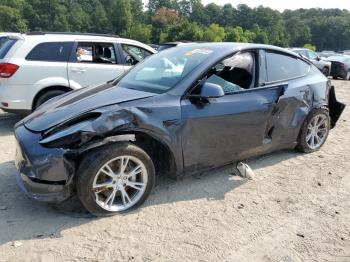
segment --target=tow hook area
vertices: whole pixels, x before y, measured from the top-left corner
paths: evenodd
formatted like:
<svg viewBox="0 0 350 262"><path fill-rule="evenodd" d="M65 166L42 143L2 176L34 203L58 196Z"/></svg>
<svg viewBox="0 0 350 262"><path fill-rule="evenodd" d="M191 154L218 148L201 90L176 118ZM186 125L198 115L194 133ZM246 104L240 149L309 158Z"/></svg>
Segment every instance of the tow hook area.
<svg viewBox="0 0 350 262"><path fill-rule="evenodd" d="M328 100L329 106L329 112L331 120L331 128L334 128L342 113L345 108L345 104L338 102L336 98L334 85L333 87L332 85L329 91L329 102Z"/></svg>

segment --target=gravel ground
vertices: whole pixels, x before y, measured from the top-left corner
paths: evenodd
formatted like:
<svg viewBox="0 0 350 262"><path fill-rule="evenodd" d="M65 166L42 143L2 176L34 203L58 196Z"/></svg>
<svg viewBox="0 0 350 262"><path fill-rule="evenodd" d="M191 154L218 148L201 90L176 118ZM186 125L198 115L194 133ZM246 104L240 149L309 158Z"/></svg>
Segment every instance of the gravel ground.
<svg viewBox="0 0 350 262"><path fill-rule="evenodd" d="M183 261L350 261L350 172L350 108L347 107L337 126L331 133L325 146L318 152L311 154L302 154L291 151L279 152L250 160L249 164L255 172L255 179L248 180L232 175L232 168L227 167L214 172L193 176L177 181L161 179L147 202L139 209L130 213L102 219L94 218L87 214L74 199L58 207L37 203L26 198L17 188L14 176L14 139L11 127L20 119L14 115L0 113L0 261ZM350 82L334 81L339 100L350 105Z"/></svg>

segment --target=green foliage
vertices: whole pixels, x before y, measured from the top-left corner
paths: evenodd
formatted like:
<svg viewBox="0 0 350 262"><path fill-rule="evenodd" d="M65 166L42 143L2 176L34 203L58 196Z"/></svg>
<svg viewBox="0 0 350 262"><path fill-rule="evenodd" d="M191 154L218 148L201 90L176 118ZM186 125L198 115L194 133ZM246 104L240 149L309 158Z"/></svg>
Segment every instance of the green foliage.
<svg viewBox="0 0 350 262"><path fill-rule="evenodd" d="M143 0L7 0L0 0L0 31L63 31L101 33L112 33L146 42L152 42L157 43L165 41L187 40L200 41L222 41L251 42L284 46L302 46L307 42L321 50L326 49L350 49L350 14L349 10L331 9L311 9L287 10L282 12L261 6L254 8L241 4L235 8L231 4L219 5L217 1L204 6L201 0L149 0L145 5Z"/></svg>
<svg viewBox="0 0 350 262"><path fill-rule="evenodd" d="M130 35L127 37L146 43L150 43L152 32L152 27L151 25L139 24L135 24L137 25L133 25L130 31Z"/></svg>
<svg viewBox="0 0 350 262"><path fill-rule="evenodd" d="M221 42L224 40L225 36L225 29L217 24L211 24L205 31L204 33L203 40L213 42Z"/></svg>
<svg viewBox="0 0 350 262"><path fill-rule="evenodd" d="M307 43L306 45L305 43L303 47L309 49L313 51L316 51L316 46L315 46L311 44Z"/></svg>
<svg viewBox="0 0 350 262"><path fill-rule="evenodd" d="M20 13L17 9L7 6L0 5L0 31L21 32L23 32L27 30L27 28L26 24L21 17Z"/></svg>
<svg viewBox="0 0 350 262"><path fill-rule="evenodd" d="M132 22L131 4L129 0L116 0L112 2L111 11L111 18L112 26L114 33L118 34L122 36L126 36L129 32L130 35L130 29Z"/></svg>

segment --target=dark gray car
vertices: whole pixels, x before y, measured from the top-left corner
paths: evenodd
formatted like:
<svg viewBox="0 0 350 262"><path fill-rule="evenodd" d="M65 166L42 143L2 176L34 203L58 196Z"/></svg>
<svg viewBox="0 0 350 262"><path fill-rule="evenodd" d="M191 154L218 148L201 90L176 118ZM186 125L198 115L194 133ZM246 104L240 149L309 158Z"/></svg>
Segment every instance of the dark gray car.
<svg viewBox="0 0 350 262"><path fill-rule="evenodd" d="M334 79L341 78L345 80L350 80L350 56L342 55L335 55L337 56L332 56L327 58L327 59L332 65L331 74L330 74Z"/></svg>
<svg viewBox="0 0 350 262"><path fill-rule="evenodd" d="M304 48L292 48L291 50L294 52L299 54L305 57L311 61L325 76L329 76L331 69L331 62L328 61L323 59L315 52L311 50Z"/></svg>
<svg viewBox="0 0 350 262"><path fill-rule="evenodd" d="M167 49L148 58L120 78L100 86L83 88L50 100L16 125L15 132L17 143L16 167L19 171L16 175L19 186L29 197L41 201L60 202L75 194L92 214L103 216L126 211L141 205L149 195L155 183L155 175L175 177L201 172L259 155L282 149L297 149L307 153L320 149L325 142L330 131L335 125L345 106L336 100L335 91L330 82L310 61L284 49L272 46L240 43L209 43L205 44L190 44Z"/></svg>

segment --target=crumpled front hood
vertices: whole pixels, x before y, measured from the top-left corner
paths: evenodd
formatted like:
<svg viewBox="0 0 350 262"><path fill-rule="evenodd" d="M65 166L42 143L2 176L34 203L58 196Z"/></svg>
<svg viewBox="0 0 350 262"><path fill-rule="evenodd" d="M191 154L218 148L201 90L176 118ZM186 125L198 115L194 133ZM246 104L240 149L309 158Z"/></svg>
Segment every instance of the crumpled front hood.
<svg viewBox="0 0 350 262"><path fill-rule="evenodd" d="M140 91L114 86L110 83L107 83L96 87L90 87L77 90L53 99L43 105L30 115L21 121L28 129L34 132L41 132L51 128L61 123L68 121L84 114L90 111L105 106L154 96L157 94Z"/></svg>

